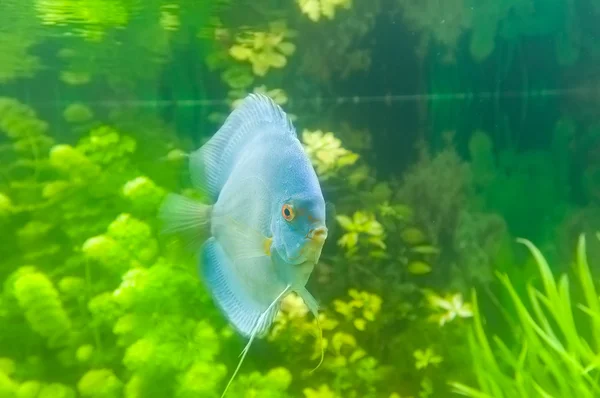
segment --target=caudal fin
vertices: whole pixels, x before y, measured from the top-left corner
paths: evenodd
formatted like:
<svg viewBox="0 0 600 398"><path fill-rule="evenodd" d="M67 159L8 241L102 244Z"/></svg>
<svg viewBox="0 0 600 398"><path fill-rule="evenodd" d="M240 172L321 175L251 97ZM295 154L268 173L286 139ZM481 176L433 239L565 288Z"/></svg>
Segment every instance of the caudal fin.
<svg viewBox="0 0 600 398"><path fill-rule="evenodd" d="M196 249L202 245L202 236L206 234L209 229L210 223L210 217L212 206L204 204L178 194L169 194L164 201L159 210L158 218L163 222L162 232L168 234L180 234L184 240L186 247Z"/></svg>

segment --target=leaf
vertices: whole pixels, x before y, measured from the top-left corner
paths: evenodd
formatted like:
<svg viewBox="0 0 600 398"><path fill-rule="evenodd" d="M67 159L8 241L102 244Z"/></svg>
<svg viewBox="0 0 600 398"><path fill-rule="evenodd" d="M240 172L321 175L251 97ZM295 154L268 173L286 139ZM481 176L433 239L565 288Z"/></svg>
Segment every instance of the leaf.
<svg viewBox="0 0 600 398"><path fill-rule="evenodd" d="M422 246L417 246L410 249L413 252L423 254L437 254L439 253L439 249L433 246L429 245L420 245Z"/></svg>
<svg viewBox="0 0 600 398"><path fill-rule="evenodd" d="M340 238L339 243L342 246L344 246L350 249L354 248L357 245L358 241L358 233L354 232L351 232L344 235Z"/></svg>
<svg viewBox="0 0 600 398"><path fill-rule="evenodd" d="M354 213L353 218L355 224L358 225L363 225L369 222L370 218L369 219L368 215L363 212L359 211L358 211Z"/></svg>
<svg viewBox="0 0 600 398"><path fill-rule="evenodd" d="M298 0L298 2L302 12L308 16L308 18L314 22L318 22L320 18L321 12L321 8L319 0Z"/></svg>
<svg viewBox="0 0 600 398"><path fill-rule="evenodd" d="M296 46L292 43L286 42L282 42L277 45L277 49L283 54L286 56L290 56L295 52L296 48Z"/></svg>
<svg viewBox="0 0 600 398"><path fill-rule="evenodd" d="M229 53L234 59L239 60L246 60L250 58L253 54L252 50L244 46L240 45L234 45L229 49Z"/></svg>
<svg viewBox="0 0 600 398"><path fill-rule="evenodd" d="M355 319L353 323L357 330L364 331L366 327L366 322L364 319L360 318L356 319Z"/></svg>
<svg viewBox="0 0 600 398"><path fill-rule="evenodd" d="M420 261L412 261L408 266L408 271L413 274L418 275L426 274L430 272L431 272L431 266L428 264L424 262Z"/></svg>
<svg viewBox="0 0 600 398"><path fill-rule="evenodd" d="M352 153L350 153L343 156L342 156L337 159L337 166L339 167L343 167L348 166L353 164L359 159L359 155Z"/></svg>
<svg viewBox="0 0 600 398"><path fill-rule="evenodd" d="M413 227L408 227L401 232L400 236L403 241L409 244L419 244L425 241L426 237L424 233L420 229Z"/></svg>
<svg viewBox="0 0 600 398"><path fill-rule="evenodd" d="M264 54L263 55L264 58L266 63L275 68L282 68L286 65L287 61L285 56L277 53L273 51L274 52L268 52Z"/></svg>
<svg viewBox="0 0 600 398"><path fill-rule="evenodd" d="M366 354L364 350L358 349L352 353L349 359L349 362L353 363L360 359L364 358Z"/></svg>
<svg viewBox="0 0 600 398"><path fill-rule="evenodd" d="M254 77L245 68L239 67L231 67L224 71L222 75L222 79L233 89L243 89L251 85L254 81Z"/></svg>
<svg viewBox="0 0 600 398"><path fill-rule="evenodd" d="M373 236L381 236L383 233L383 228L381 224L375 220L373 218L373 220L369 222L366 226L365 232Z"/></svg>
<svg viewBox="0 0 600 398"><path fill-rule="evenodd" d="M269 65L266 63L262 57L254 56L253 54L252 60L253 58L252 65L253 73L258 76L265 76L269 69Z"/></svg>
<svg viewBox="0 0 600 398"><path fill-rule="evenodd" d="M80 85L85 84L90 82L91 78L89 74L81 72L63 71L61 74L61 80L66 83L70 85Z"/></svg>
<svg viewBox="0 0 600 398"><path fill-rule="evenodd" d="M333 301L335 311L347 317L351 316L352 312L352 309L349 304L340 300L334 300L334 303Z"/></svg>
<svg viewBox="0 0 600 398"><path fill-rule="evenodd" d="M355 338L351 335L342 332L338 332L333 336L332 341L332 347L338 352L340 351L342 346L346 345L350 347L354 347L356 346L356 342Z"/></svg>
<svg viewBox="0 0 600 398"><path fill-rule="evenodd" d="M339 215L335 217L337 218L336 219L341 226L345 229L350 231L354 230L354 224L352 220L347 216L343 215Z"/></svg>
<svg viewBox="0 0 600 398"><path fill-rule="evenodd" d="M367 240L370 242L370 243L384 250L386 249L386 246L384 242L378 237L372 237Z"/></svg>
<svg viewBox="0 0 600 398"><path fill-rule="evenodd" d="M394 205L393 207L398 217L402 219L411 219L413 215L413 211L411 207L404 205Z"/></svg>

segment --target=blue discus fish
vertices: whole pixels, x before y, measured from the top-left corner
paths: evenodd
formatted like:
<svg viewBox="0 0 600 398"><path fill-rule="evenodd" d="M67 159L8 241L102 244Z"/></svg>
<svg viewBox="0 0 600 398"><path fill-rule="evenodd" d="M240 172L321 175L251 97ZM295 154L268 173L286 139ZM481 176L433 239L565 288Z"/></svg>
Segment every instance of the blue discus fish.
<svg viewBox="0 0 600 398"><path fill-rule="evenodd" d="M268 331L285 295L293 291L301 297L318 322L318 304L305 286L319 257L328 233L326 225L326 206L317 176L296 135L295 129L284 111L266 95L250 94L228 117L220 130L201 148L189 155L190 172L194 186L212 200L212 205L202 204L172 193L168 196L161 210L166 229L172 232L197 231L206 226L211 234L201 247L200 274L216 303L233 326L243 335L249 339L238 365L223 393L223 397L239 369L254 338L264 336Z"/></svg>

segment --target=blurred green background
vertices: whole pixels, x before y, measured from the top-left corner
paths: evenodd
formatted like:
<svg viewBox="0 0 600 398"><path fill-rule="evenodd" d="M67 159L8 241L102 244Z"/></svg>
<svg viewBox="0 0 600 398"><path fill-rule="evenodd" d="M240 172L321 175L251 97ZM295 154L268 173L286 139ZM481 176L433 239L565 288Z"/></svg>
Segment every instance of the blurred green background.
<svg viewBox="0 0 600 398"><path fill-rule="evenodd" d="M179 240L161 234L156 212L166 193L177 192L192 196L184 154L204 144L242 97L252 92L266 93L292 115L299 136L318 173L326 199L336 204L336 224L308 286L320 303L327 352L322 368L310 374L320 355L316 323L298 296L288 295L268 337L255 343L228 396L246 398L331 398L526 397L583 398L600 396L600 302L596 288L600 271L600 23L599 0L4 0L0 1L0 398L204 398L219 397L245 343L226 323L199 281L194 257Z"/></svg>

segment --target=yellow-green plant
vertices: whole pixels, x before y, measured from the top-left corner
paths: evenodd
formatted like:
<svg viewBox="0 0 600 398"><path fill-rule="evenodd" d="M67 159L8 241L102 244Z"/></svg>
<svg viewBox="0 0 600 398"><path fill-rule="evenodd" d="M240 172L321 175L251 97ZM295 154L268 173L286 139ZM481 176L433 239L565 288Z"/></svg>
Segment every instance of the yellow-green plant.
<svg viewBox="0 0 600 398"><path fill-rule="evenodd" d="M470 54L475 61L482 61L489 57L494 51L499 40L514 40L524 36L553 33L556 37L557 55L559 62L570 63L578 58L580 47L577 37L580 32L575 34L572 27L574 16L577 12L570 3L550 2L538 7L534 10L526 0L511 0L500 2L489 0L473 2L462 0L452 0L441 3L433 0L397 0L396 5L404 20L415 30L422 34L417 50L418 56L425 56L429 47L433 44L447 52L444 58L445 62L456 62L455 53L463 36L468 36ZM560 8L569 18L563 19L554 17Z"/></svg>
<svg viewBox="0 0 600 398"><path fill-rule="evenodd" d="M442 326L458 317L459 318L469 318L473 316L472 307L470 303L465 303L461 293L449 294L443 298L431 291L426 291L425 294L427 300L435 312L429 319Z"/></svg>
<svg viewBox="0 0 600 398"><path fill-rule="evenodd" d="M33 77L37 71L41 68L42 63L39 57L32 54L34 45L38 43L41 33L39 23L36 18L35 2L31 1L26 3L22 3L6 2L2 4L0 15L0 24L4 27L0 33L0 47L3 53L3 61L0 65L0 84L5 84L17 79L28 78Z"/></svg>
<svg viewBox="0 0 600 398"><path fill-rule="evenodd" d="M88 121L94 117L93 112L87 105L80 103L72 103L65 108L63 112L63 116L65 120L71 123L79 123L83 122Z"/></svg>
<svg viewBox="0 0 600 398"><path fill-rule="evenodd" d="M296 0L303 13L307 15L312 21L317 22L323 17L331 20L335 18L336 8L348 9L352 6L351 0Z"/></svg>
<svg viewBox="0 0 600 398"><path fill-rule="evenodd" d="M253 32L246 34L241 34L236 37L236 44L229 48L229 52L232 57L239 61L246 61L251 64L253 73L259 76L263 76L272 68L283 68L287 63L287 58L294 54L296 48L294 44L285 40L296 36L296 32L289 29L284 21L276 21L269 24L269 31L265 32Z"/></svg>
<svg viewBox="0 0 600 398"><path fill-rule="evenodd" d="M358 155L342 147L341 142L332 132L325 132L318 130L314 131L304 130L301 137L307 154L310 158L319 176L324 179L332 176L342 168L352 165L358 160Z"/></svg>
<svg viewBox="0 0 600 398"><path fill-rule="evenodd" d="M385 250L386 246L384 242L385 237L383 227L375 218L374 214L366 214L362 212L355 212L352 218L344 215L336 216L337 220L341 225L345 232L337 243L346 249L349 255L354 254L357 250L357 246L360 240L365 239L367 246L373 246L380 249Z"/></svg>
<svg viewBox="0 0 600 398"><path fill-rule="evenodd" d="M521 297L506 274L499 274L500 281L511 297L517 316L510 324L514 340L512 344L501 339L491 331L485 329L485 317L477 304L477 294L473 291L473 304L474 322L469 338L477 385L472 387L458 382L451 383L456 393L475 398L532 397L597 397L600 393L600 362L598 354L600 347L600 299L588 264L585 236L581 234L577 246L574 270L579 285L571 285L567 274L555 279L542 253L529 240L518 240L526 245L535 259L541 282L541 288L531 283L527 285L527 297Z"/></svg>
<svg viewBox="0 0 600 398"><path fill-rule="evenodd" d="M336 300L333 304L333 308L319 314L319 322L323 329L323 342L326 348L326 354L320 374L305 371L301 373L306 383L312 385L315 378L328 384L303 389L306 396L317 396L331 394L335 397L376 397L380 391L387 390L379 384L384 379L385 369L362 345L367 342L370 329L375 329L381 315L381 298L377 295L353 289L349 291L349 300ZM309 364L320 357L320 343L316 335L317 325L315 320L308 317L308 311L304 304L297 296L292 294L286 297L282 305L282 310L277 317L269 339L279 344L289 360Z"/></svg>

